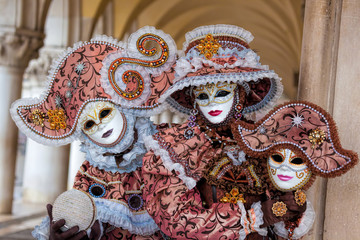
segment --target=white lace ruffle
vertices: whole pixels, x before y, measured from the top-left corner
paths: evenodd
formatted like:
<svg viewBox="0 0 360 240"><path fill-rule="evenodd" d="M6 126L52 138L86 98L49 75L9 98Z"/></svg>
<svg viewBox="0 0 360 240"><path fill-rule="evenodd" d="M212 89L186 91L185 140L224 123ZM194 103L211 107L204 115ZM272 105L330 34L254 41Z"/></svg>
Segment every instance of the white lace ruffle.
<svg viewBox="0 0 360 240"><path fill-rule="evenodd" d="M161 148L157 141L152 138L152 136L148 136L144 138L145 142L145 145L148 151L152 150L156 156L160 156L162 160L164 165L168 171L175 171L178 173L178 177L183 181L190 191L192 189L196 186L196 180L186 175L184 167L180 164L172 161L169 154L166 150Z"/></svg>
<svg viewBox="0 0 360 240"><path fill-rule="evenodd" d="M236 57L237 60L232 64L225 63L224 65L216 63L210 60L205 59L198 51L194 50L189 51L186 56L178 60L175 68L176 74L176 78L174 79L174 83L180 80L185 77L188 73L192 73L197 71L204 67L205 64L217 70L224 68L228 68L230 69L241 66L242 67L248 67L265 70L269 70L268 65L261 65L259 61L260 57L256 53L250 49L245 49L241 51L235 48L233 49L225 48L227 49L219 48L216 58L218 59L225 58Z"/></svg>
<svg viewBox="0 0 360 240"><path fill-rule="evenodd" d="M137 213L138 214L133 214L130 209L126 206L120 203L114 202L104 199L98 199L94 198L95 204L96 204L97 212L98 219L102 222L108 223L116 227L120 227L127 230L133 234L146 235L150 235L154 233L159 230L158 226L156 224L149 214L145 210L145 212L141 214Z"/></svg>
<svg viewBox="0 0 360 240"><path fill-rule="evenodd" d="M239 234L239 240L243 240L245 239L247 235L251 233L249 219L248 221L247 214L247 213L243 204L241 201L238 201L237 203L241 211L241 224L243 228L240 229Z"/></svg>
<svg viewBox="0 0 360 240"><path fill-rule="evenodd" d="M293 239L299 239L309 232L315 220L315 212L312 205L309 200L308 202L307 200L307 206L306 210L301 218L299 226L294 230ZM286 238L288 238L288 232L286 228L285 227L285 223L283 222L279 222L274 224L274 229L275 233L281 237Z"/></svg>
<svg viewBox="0 0 360 240"><path fill-rule="evenodd" d="M267 228L260 228L260 226L264 223L263 218L263 213L261 209L261 202L259 201L260 202L253 203L250 210L248 210L248 211L250 218L251 228L252 232L256 232L262 236L267 236Z"/></svg>
<svg viewBox="0 0 360 240"><path fill-rule="evenodd" d="M240 166L242 163L247 161L245 152L241 151L231 152L227 151L226 153L227 155L232 161L235 166Z"/></svg>
<svg viewBox="0 0 360 240"><path fill-rule="evenodd" d="M185 38L186 40L183 45L183 49L184 53L190 43L198 39L202 38L208 34L212 34L213 36L222 35L229 35L240 36L245 42L250 43L253 39L254 38L252 34L248 31L240 27L233 25L217 24L219 25L214 25L202 26L195 29L185 34Z"/></svg>
<svg viewBox="0 0 360 240"><path fill-rule="evenodd" d="M46 216L46 217L42 219L42 221L40 225L36 225L34 229L31 233L34 238L40 240L48 240L50 235L50 220L49 216Z"/></svg>

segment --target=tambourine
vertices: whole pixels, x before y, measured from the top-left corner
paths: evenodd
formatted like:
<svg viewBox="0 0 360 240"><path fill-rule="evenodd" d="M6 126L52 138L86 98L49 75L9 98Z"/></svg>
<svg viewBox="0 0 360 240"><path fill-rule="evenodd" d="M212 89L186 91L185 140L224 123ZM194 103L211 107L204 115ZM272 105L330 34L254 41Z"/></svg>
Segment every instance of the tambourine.
<svg viewBox="0 0 360 240"><path fill-rule="evenodd" d="M57 221L61 219L65 219L65 225L60 230L65 231L75 226L79 226L79 231L86 230L92 227L96 219L97 213L95 204L92 198L89 194L83 192L75 189L72 189L65 192L58 196L53 205L53 212L52 210L53 217L53 221Z"/></svg>

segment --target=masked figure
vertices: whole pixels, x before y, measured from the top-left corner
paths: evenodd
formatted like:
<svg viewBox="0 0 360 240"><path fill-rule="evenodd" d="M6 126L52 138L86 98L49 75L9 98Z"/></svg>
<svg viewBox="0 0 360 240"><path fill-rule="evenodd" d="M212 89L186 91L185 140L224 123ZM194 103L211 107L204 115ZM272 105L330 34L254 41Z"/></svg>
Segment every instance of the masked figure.
<svg viewBox="0 0 360 240"><path fill-rule="evenodd" d="M99 37L88 42L76 44L55 61L49 75L48 90L38 99L22 99L15 102L11 109L12 116L19 128L29 137L42 144L58 146L70 143L78 139L82 141L81 151L85 152L86 160L80 168L75 178L73 188L90 195L95 205L99 229L97 234L89 233L90 238L113 239L162 239L159 229L146 210L142 196L143 182L141 175L142 158L145 152L144 137L156 133L155 128L148 116L161 112L163 108L158 102L158 94L168 88L174 73L170 68L175 61L176 47L170 36L152 27L144 27L131 35L126 44L104 36ZM86 235L85 231L77 232L76 226L62 233L60 227L66 227L66 223L61 220L52 223L52 211L49 207L49 216L33 231L33 236L38 239L79 239Z"/></svg>
<svg viewBox="0 0 360 240"><path fill-rule="evenodd" d="M286 203L276 200L282 195L294 196L297 205L306 207L304 213L291 219L273 224L273 231L279 236L288 239L298 239L305 235L311 228L315 218L315 213L310 202L306 198L305 190L309 188L318 175L326 178L338 176L344 173L357 163L358 157L356 153L342 148L339 139L334 120L327 112L318 106L307 102L291 102L275 108L262 119L253 125L242 121L234 123L232 127L234 135L239 145L249 156L267 161L268 177L271 208L274 217L280 217L287 212L289 207Z"/></svg>
<svg viewBox="0 0 360 240"><path fill-rule="evenodd" d="M296 206L278 220L261 213L261 208L271 206L262 204L267 200L266 191L268 183L266 163L247 157L236 143L231 132L230 123L234 119L247 121L259 119L275 102L281 94L282 86L279 77L266 66L260 64L258 55L248 47L253 37L249 32L239 27L228 25L216 25L200 27L186 34L186 40L183 51L185 55L176 62L174 84L164 92L159 101L165 102L178 113L189 116L187 122L168 129L161 129L151 137L146 137L145 143L150 150L143 159L144 193L148 211L163 232L170 237L176 239L242 239L256 237L258 232L266 236L266 227L275 223L301 214L304 209ZM295 203L294 197L282 199L289 204ZM247 219L252 219L249 225Z"/></svg>

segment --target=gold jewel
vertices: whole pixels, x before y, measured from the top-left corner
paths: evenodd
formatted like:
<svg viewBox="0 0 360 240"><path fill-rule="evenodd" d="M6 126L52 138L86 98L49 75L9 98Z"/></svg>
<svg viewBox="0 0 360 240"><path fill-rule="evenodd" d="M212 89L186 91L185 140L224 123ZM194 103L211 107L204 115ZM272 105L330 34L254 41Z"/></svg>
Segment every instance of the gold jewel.
<svg viewBox="0 0 360 240"><path fill-rule="evenodd" d="M312 148L315 148L315 145L320 145L325 139L325 132L322 130L318 129L314 129L310 131L309 135L309 139L312 144Z"/></svg>
<svg viewBox="0 0 360 240"><path fill-rule="evenodd" d="M286 204L284 202L278 201L274 203L272 207L272 211L275 216L280 217L286 214L287 210Z"/></svg>
<svg viewBox="0 0 360 240"><path fill-rule="evenodd" d="M225 196L220 199L220 202L225 203L232 203L234 204L238 202L239 201L243 202L241 203L246 203L246 201L243 196L243 194L240 194L238 189L235 187L229 192L231 193L226 193Z"/></svg>
<svg viewBox="0 0 360 240"><path fill-rule="evenodd" d="M299 189L297 189L295 193L295 200L298 205L301 206L306 202L306 196L305 192Z"/></svg>
<svg viewBox="0 0 360 240"><path fill-rule="evenodd" d="M200 41L200 43L197 47L197 48L200 52L200 54L203 54L207 60L211 59L213 55L213 54L217 54L218 50L221 46L216 39L215 40L211 34L208 34L204 39Z"/></svg>
<svg viewBox="0 0 360 240"><path fill-rule="evenodd" d="M46 115L46 114L37 109L35 109L35 110L31 112L30 117L30 118L35 125L38 126L44 127L44 119Z"/></svg>
<svg viewBox="0 0 360 240"><path fill-rule="evenodd" d="M66 117L63 109L56 108L55 110L48 110L47 114L49 118L50 128L50 129L54 130L55 129L57 130L66 128Z"/></svg>

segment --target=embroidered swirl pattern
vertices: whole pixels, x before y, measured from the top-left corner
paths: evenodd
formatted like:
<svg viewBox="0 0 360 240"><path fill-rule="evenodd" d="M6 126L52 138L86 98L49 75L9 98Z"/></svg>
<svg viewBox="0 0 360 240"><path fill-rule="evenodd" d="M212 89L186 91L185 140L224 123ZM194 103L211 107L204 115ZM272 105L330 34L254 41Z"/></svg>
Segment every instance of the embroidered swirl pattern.
<svg viewBox="0 0 360 240"><path fill-rule="evenodd" d="M122 79L123 83L126 85L126 89L122 89L116 82L115 73L118 67L124 64L133 64L142 66L146 67L155 68L163 65L167 60L169 56L169 48L166 42L160 37L154 34L147 33L141 36L137 41L137 48L139 52L146 56L153 56L158 53L159 50L154 46L147 50L147 45L150 45L149 42L155 42L158 48L160 48L161 52L160 56L156 60L148 61L134 58L124 57L118 58L113 61L110 65L108 72L108 79L111 85L117 94L123 98L127 100L131 100L140 97L144 90L144 80L141 75L141 74L134 70L129 70L124 73Z"/></svg>

